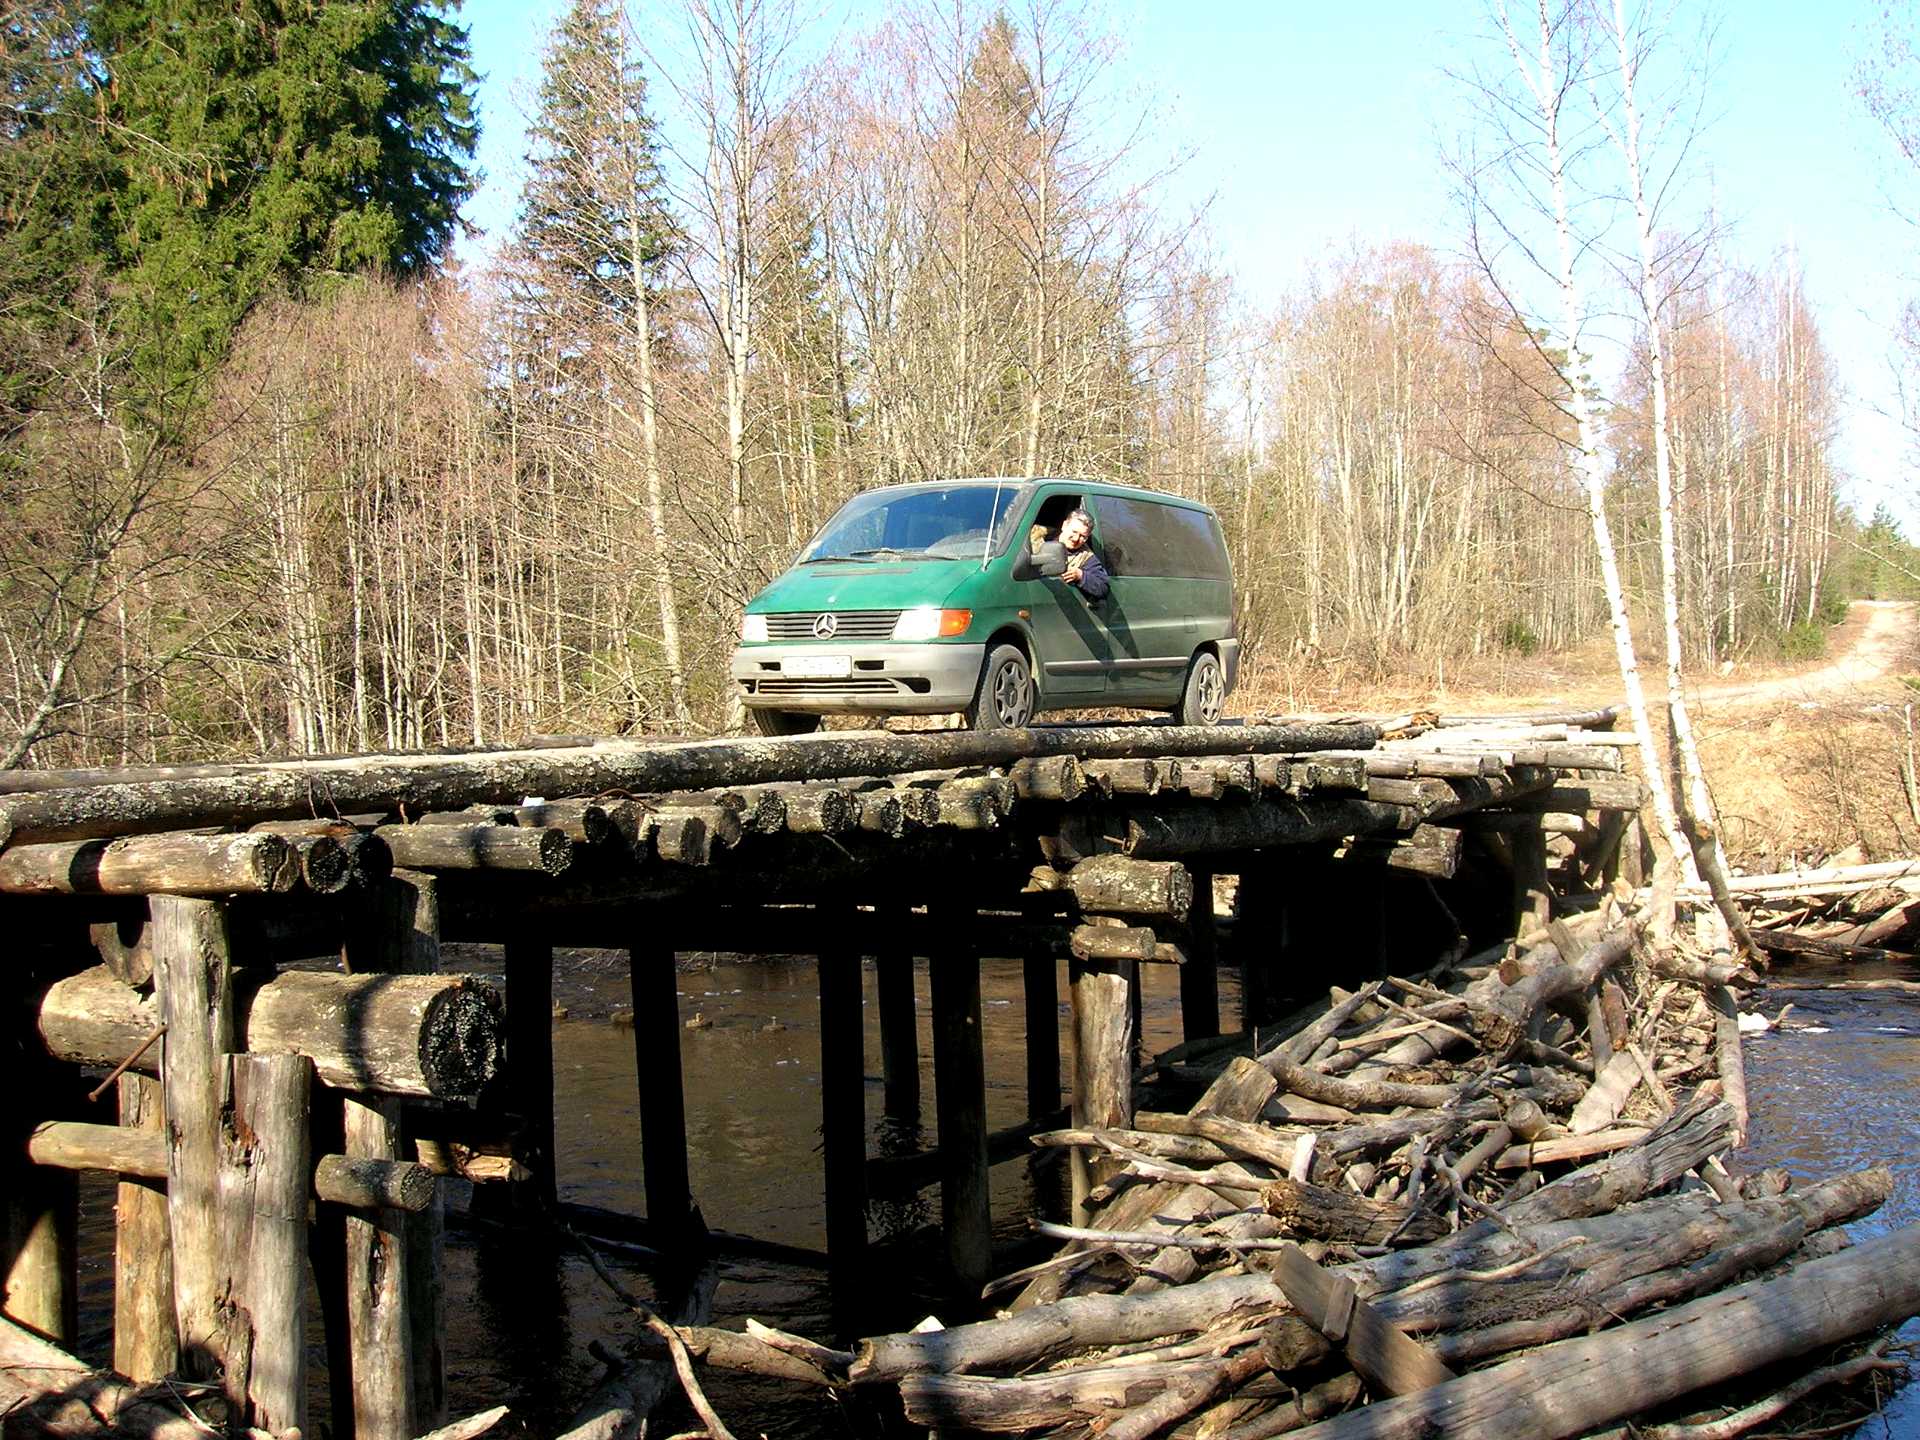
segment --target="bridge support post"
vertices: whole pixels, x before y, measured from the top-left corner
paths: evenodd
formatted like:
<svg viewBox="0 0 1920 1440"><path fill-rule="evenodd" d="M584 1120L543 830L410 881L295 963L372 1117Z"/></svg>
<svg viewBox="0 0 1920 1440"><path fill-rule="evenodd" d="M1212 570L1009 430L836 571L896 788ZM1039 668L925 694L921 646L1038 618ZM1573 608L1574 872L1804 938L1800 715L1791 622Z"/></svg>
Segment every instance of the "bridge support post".
<svg viewBox="0 0 1920 1440"><path fill-rule="evenodd" d="M917 1021L915 1009L913 956L903 948L891 947L875 957L876 994L880 1035L885 1114L893 1119L917 1125L921 1105ZM903 913L896 907L875 914L897 916Z"/></svg>
<svg viewBox="0 0 1920 1440"><path fill-rule="evenodd" d="M1180 967L1180 991L1183 1041L1211 1038L1220 1034L1218 975L1218 951L1213 899L1214 872L1208 868L1190 864L1194 883L1194 896L1189 916L1189 943L1186 963Z"/></svg>
<svg viewBox="0 0 1920 1440"><path fill-rule="evenodd" d="M1023 962L1023 985L1026 1028L1026 1085L1028 1118L1036 1119L1059 1111L1061 1099L1059 1001L1057 962L1052 956L1028 955Z"/></svg>
<svg viewBox="0 0 1920 1440"><path fill-rule="evenodd" d="M865 1084L861 957L855 953L827 952L817 958L826 1224L830 1290L836 1328L851 1336L863 1285L867 1241Z"/></svg>
<svg viewBox="0 0 1920 1440"><path fill-rule="evenodd" d="M630 975L642 1140L643 1177L648 1221L666 1239L704 1231L690 1192L681 1057L681 1022L678 1003L674 951L641 944L630 949Z"/></svg>
<svg viewBox="0 0 1920 1440"><path fill-rule="evenodd" d="M968 1299L976 1298L991 1272L991 1225L979 958L971 947L972 906L946 903L933 909L943 935L930 958L934 1030L936 1107L941 1172L941 1211L950 1267L957 1290Z"/></svg>
<svg viewBox="0 0 1920 1440"><path fill-rule="evenodd" d="M1116 962L1075 962L1070 970L1074 1048L1071 1123L1074 1129L1123 1128L1131 1124L1131 1084L1134 1042L1132 993L1138 988L1129 984L1122 965ZM1070 1171L1074 1224L1083 1226L1093 1223L1088 1194L1101 1181L1103 1168L1083 1146L1071 1151Z"/></svg>

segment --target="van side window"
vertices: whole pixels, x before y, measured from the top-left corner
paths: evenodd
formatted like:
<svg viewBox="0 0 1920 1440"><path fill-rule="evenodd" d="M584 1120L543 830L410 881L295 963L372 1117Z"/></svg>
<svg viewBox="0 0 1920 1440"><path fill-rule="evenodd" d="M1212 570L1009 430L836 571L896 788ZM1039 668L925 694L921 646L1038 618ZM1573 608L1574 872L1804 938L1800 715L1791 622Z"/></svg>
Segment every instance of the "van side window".
<svg viewBox="0 0 1920 1440"><path fill-rule="evenodd" d="M1216 521L1207 512L1127 498L1100 495L1094 503L1099 523L1102 552L1112 575L1151 576L1227 580L1229 575L1224 543Z"/></svg>

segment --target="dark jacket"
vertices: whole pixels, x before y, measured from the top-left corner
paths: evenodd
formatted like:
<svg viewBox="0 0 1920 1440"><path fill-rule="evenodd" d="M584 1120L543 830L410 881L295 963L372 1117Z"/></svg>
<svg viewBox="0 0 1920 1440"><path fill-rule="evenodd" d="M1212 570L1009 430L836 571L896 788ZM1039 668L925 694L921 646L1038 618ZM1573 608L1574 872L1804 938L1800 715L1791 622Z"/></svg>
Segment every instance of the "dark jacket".
<svg viewBox="0 0 1920 1440"><path fill-rule="evenodd" d="M1110 575L1097 553L1089 546L1085 552L1086 558L1081 564L1079 589L1089 603L1098 603L1106 598L1110 590Z"/></svg>

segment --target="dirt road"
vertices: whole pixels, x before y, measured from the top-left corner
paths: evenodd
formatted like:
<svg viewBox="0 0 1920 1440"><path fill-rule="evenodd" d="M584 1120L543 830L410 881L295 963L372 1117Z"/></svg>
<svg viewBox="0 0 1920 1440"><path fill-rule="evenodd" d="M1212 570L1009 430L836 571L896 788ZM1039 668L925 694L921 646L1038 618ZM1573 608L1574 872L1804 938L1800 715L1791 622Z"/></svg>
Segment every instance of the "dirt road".
<svg viewBox="0 0 1920 1440"><path fill-rule="evenodd" d="M1838 657L1806 672L1756 681L1703 684L1695 689L1694 697L1716 708L1855 698L1869 686L1916 664L1916 646L1920 644L1920 601L1851 601L1848 617L1830 639L1830 649Z"/></svg>

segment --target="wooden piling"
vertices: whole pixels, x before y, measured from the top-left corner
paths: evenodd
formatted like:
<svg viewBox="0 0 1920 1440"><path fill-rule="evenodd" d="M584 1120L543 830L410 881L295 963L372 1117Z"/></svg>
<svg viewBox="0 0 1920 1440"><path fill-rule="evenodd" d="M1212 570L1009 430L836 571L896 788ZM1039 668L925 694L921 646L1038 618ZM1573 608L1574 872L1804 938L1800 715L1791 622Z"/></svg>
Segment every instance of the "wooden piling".
<svg viewBox="0 0 1920 1440"><path fill-rule="evenodd" d="M991 1225L979 958L963 937L939 944L930 958L938 1141L942 1163L941 1212L949 1264L958 1294L974 1298L991 1273ZM975 915L971 906L948 903L937 908L955 937L966 936Z"/></svg>
<svg viewBox="0 0 1920 1440"><path fill-rule="evenodd" d="M174 1297L181 1370L191 1378L212 1379L220 1373L225 1358L220 1308L226 1266L213 1223L222 1130L224 1058L236 1045L231 981L232 963L224 906L214 901L157 895L150 900L156 986L166 1031L161 1060L161 1076L169 1142L167 1202L174 1254Z"/></svg>
<svg viewBox="0 0 1920 1440"><path fill-rule="evenodd" d="M643 1177L648 1219L663 1237L697 1237L703 1228L693 1201L688 1166L681 1053L681 1031L674 952L648 944L630 949L630 979L643 1161Z"/></svg>
<svg viewBox="0 0 1920 1440"><path fill-rule="evenodd" d="M178 1347L174 1310L173 1255L165 1184L148 1178L122 1175L118 1184L115 1211L115 1297L113 1369L138 1383L149 1383L172 1373L177 1365ZM119 1079L119 1123L123 1127L164 1138L165 1128L159 1080L130 1072Z"/></svg>
<svg viewBox="0 0 1920 1440"><path fill-rule="evenodd" d="M413 1327L406 1282L408 1270L406 1212L393 1210L348 1213L346 1221L347 1312L350 1341L354 1440L410 1440L417 1431L413 1416ZM350 1159L397 1159L401 1148L400 1101L344 1099L344 1152Z"/></svg>
<svg viewBox="0 0 1920 1440"><path fill-rule="evenodd" d="M1026 1089L1028 1118L1034 1119L1053 1114L1061 1107L1058 970L1057 961L1050 955L1028 955L1023 962L1023 987L1026 1027Z"/></svg>
<svg viewBox="0 0 1920 1440"><path fill-rule="evenodd" d="M827 952L817 958L825 1216L831 1298L837 1329L851 1336L863 1282L867 1242L865 1165L866 1155L864 1037L860 956L847 952Z"/></svg>
<svg viewBox="0 0 1920 1440"><path fill-rule="evenodd" d="M1180 996L1183 1040L1192 1041L1220 1035L1218 976L1218 950L1214 903L1214 873L1208 868L1197 868L1193 870L1194 898L1189 914L1188 949L1187 962L1180 967Z"/></svg>
<svg viewBox="0 0 1920 1440"><path fill-rule="evenodd" d="M520 1117L521 1127L514 1156L530 1177L515 1186L515 1201L523 1208L538 1209L551 1204L557 1196L554 1144L554 1092L552 1038L553 946L533 933L522 930L504 946L509 1068L508 1109Z"/></svg>
<svg viewBox="0 0 1920 1440"><path fill-rule="evenodd" d="M230 1057L233 1124L224 1147L221 1186L222 1203L244 1204L245 1252L228 1256L236 1287L230 1311L226 1380L229 1400L252 1428L274 1434L308 1429L306 1345L307 1217L311 1170L309 1120L312 1062L299 1055L237 1055ZM221 1230L237 1234L243 1217L236 1214Z"/></svg>
<svg viewBox="0 0 1920 1440"><path fill-rule="evenodd" d="M1075 1129L1127 1128L1132 1123L1131 1090L1133 1029L1130 987L1121 969L1122 962L1075 962L1071 972L1073 1046L1073 1086L1071 1100L1071 1126ZM1071 1154L1071 1179L1074 1225L1092 1224L1089 1193L1100 1180L1099 1168L1085 1147L1075 1147Z"/></svg>
<svg viewBox="0 0 1920 1440"><path fill-rule="evenodd" d="M917 1015L915 1005L913 955L899 946L886 946L876 957L875 977L884 1092L884 1113L895 1120L918 1123L921 1103Z"/></svg>
<svg viewBox="0 0 1920 1440"><path fill-rule="evenodd" d="M1515 829L1509 836L1514 868L1514 933L1519 934L1530 928L1545 925L1551 917L1551 885L1547 871L1547 837L1545 829L1538 822Z"/></svg>

